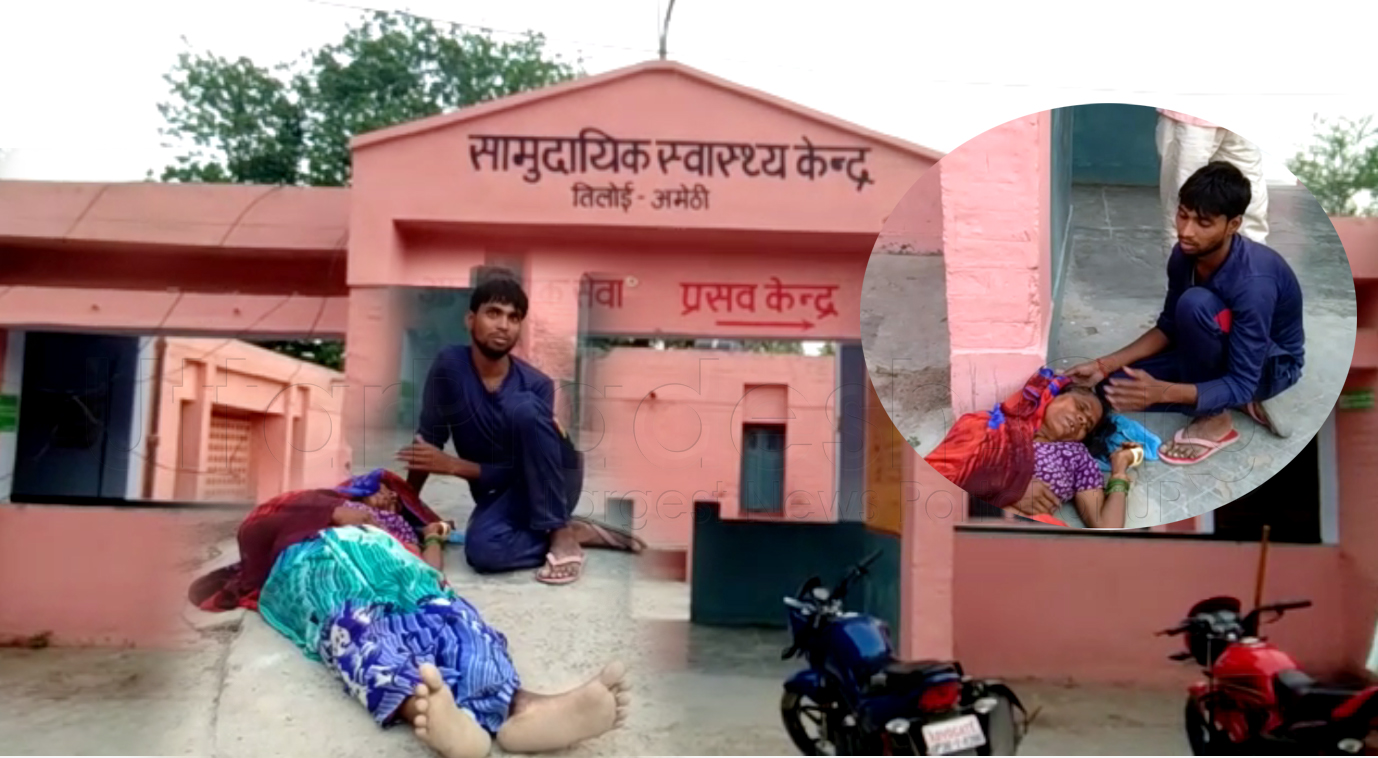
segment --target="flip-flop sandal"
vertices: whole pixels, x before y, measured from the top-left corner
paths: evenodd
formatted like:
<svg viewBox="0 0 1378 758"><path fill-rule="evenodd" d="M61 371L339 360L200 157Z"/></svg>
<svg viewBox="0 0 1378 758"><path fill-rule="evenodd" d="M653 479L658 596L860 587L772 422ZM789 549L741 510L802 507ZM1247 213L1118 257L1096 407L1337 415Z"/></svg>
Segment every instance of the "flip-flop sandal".
<svg viewBox="0 0 1378 758"><path fill-rule="evenodd" d="M582 575L582 570L585 558L581 555L558 558L552 554L546 554L546 564L536 574L535 578L539 582L551 585L566 585L578 581ZM571 574L563 576L552 576L553 570L565 567L566 566L575 566L576 570ZM543 574L542 572L552 572Z"/></svg>
<svg viewBox="0 0 1378 758"><path fill-rule="evenodd" d="M1055 526L1068 527L1068 524L1048 514L1039 514L1041 515L1029 516L1023 516L1021 517L1035 521L1044 523Z"/></svg>
<svg viewBox="0 0 1378 758"><path fill-rule="evenodd" d="M647 548L646 542L629 530L617 527L586 517L575 516L572 520L587 524L596 530L604 543L597 545L588 545L584 547L614 550L639 554ZM607 535L613 535L621 538L623 542L611 539Z"/></svg>
<svg viewBox="0 0 1378 758"><path fill-rule="evenodd" d="M1238 441L1240 436L1237 430L1232 429L1226 437L1218 441L1186 437L1183 429L1179 429L1173 438L1173 442L1185 445L1191 445L1205 448L1205 452L1196 458L1185 458L1174 456L1164 452L1163 448L1159 448L1159 459L1171 465L1184 466L1200 463L1220 451Z"/></svg>
<svg viewBox="0 0 1378 758"><path fill-rule="evenodd" d="M1253 421L1275 436L1284 439L1290 437L1290 430L1276 421L1265 400L1244 404L1243 410Z"/></svg>

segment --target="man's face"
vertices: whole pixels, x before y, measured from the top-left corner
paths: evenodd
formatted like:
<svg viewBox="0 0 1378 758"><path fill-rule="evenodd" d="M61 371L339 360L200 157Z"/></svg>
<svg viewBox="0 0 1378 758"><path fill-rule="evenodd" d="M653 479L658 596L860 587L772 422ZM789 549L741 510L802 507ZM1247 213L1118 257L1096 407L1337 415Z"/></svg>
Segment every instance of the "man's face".
<svg viewBox="0 0 1378 758"><path fill-rule="evenodd" d="M1220 249L1239 228L1242 223L1242 217L1230 219L1223 215L1209 216L1193 211L1179 205L1176 218L1176 229L1182 252L1189 257L1208 255Z"/></svg>
<svg viewBox="0 0 1378 758"><path fill-rule="evenodd" d="M466 323L469 329L473 343L488 359L497 360L508 354L515 346L521 335L522 319L513 306L489 301L477 310L466 315Z"/></svg>

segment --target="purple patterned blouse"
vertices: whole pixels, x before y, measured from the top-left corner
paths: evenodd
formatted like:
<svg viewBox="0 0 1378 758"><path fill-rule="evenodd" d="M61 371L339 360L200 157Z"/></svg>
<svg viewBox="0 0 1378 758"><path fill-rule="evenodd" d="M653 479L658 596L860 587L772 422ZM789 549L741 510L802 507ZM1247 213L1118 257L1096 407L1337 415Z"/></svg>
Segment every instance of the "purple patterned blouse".
<svg viewBox="0 0 1378 758"><path fill-rule="evenodd" d="M362 510L371 513L382 528L397 539L405 544L415 545L419 542L416 530L412 528L400 514L378 510L358 501L348 501L345 506L355 510Z"/></svg>
<svg viewBox="0 0 1378 758"><path fill-rule="evenodd" d="M1077 492L1094 489L1100 490L1105 486L1104 477L1098 465L1085 446L1079 442L1035 442L1035 461L1034 478L1044 481L1062 502L1072 501Z"/></svg>

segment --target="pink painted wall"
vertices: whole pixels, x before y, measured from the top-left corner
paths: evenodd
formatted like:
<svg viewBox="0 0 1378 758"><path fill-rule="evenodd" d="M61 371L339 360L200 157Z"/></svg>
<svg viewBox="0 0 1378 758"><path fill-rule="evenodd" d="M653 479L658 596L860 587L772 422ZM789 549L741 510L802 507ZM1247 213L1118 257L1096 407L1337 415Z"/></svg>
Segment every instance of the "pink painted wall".
<svg viewBox="0 0 1378 758"><path fill-rule="evenodd" d="M344 374L236 340L173 338L167 341L162 401L159 416L159 439L153 496L156 500L205 500L205 470L212 462L209 458L209 417L214 410L253 414L251 463L257 503L288 490L335 484L346 476L351 455L343 430Z"/></svg>
<svg viewBox="0 0 1378 758"><path fill-rule="evenodd" d="M884 220L884 226L876 242L874 253L896 254L941 255L943 251L943 216L940 172L942 164L941 160L918 179L904 195L891 213Z"/></svg>
<svg viewBox="0 0 1378 758"><path fill-rule="evenodd" d="M602 237L619 230L657 229L876 234L886 216L921 172L940 157L935 153L673 63L653 62L509 98L358 138L354 142L354 181L351 193L349 284L403 284L406 246L397 228L456 225L603 228ZM505 171L475 159L471 150L485 147L470 135L575 138L588 127L620 140L643 140L650 159L644 168L633 159L619 162L617 171L554 172L553 165L509 162ZM848 165L857 153L830 152L826 174L809 178L800 174L802 152L785 152L784 178L760 173L771 145L800 146L806 138L816 147L869 148L864 160ZM750 145L754 177L747 174L745 149L717 147L712 172L688 171L685 161L660 161L667 139ZM606 187L615 181L620 188L632 183L631 207L577 207L573 188L579 182ZM708 199L698 207L654 208L655 192L702 184ZM871 183L858 184L863 168ZM689 148L674 148L681 157Z"/></svg>
<svg viewBox="0 0 1378 758"><path fill-rule="evenodd" d="M348 407L386 424L387 386L395 380L396 318L381 292L361 289L392 286L467 286L474 265L514 263L520 267L533 305L518 352L562 384L572 382L580 313L579 282L585 273L620 280L618 296L588 306L589 332L622 334L763 337L857 338L858 324L842 315L857 312L866 257L887 214L938 154L676 64L654 62L465 109L459 112L359 137L354 142L354 182L351 190L349 280L351 287L349 385L369 397L349 398ZM620 140L643 140L647 163L621 162L616 171L557 172L543 162L538 182L524 179L533 164L510 161L505 172L472 154L486 145L470 136L574 138L588 127ZM712 171L690 172L684 160L661 162L674 140L716 142ZM606 187L632 187L628 207L578 207L574 190L578 184ZM734 285L730 302L686 310L683 282ZM800 173L803 139L817 146L853 150L833 153L826 173L810 179ZM655 208L657 192L702 186L705 192L695 206ZM772 275L784 286L821 285L831 298L817 308L817 292L790 291L791 299L766 301ZM784 178L759 173L770 145L787 146ZM746 147L751 145L754 177L745 173ZM711 111L711 122L692 118ZM863 169L870 182L858 185Z"/></svg>
<svg viewBox="0 0 1378 758"><path fill-rule="evenodd" d="M838 508L835 502L836 438L835 361L829 357L731 353L725 351L618 348L590 361L588 381L592 388L579 443L586 456L585 494L579 508L584 512L611 497L633 499L633 525L654 548L688 549L692 539L692 511L695 500L718 501L724 519L749 518L739 507L743 423L775 423L782 420L786 427L784 515L757 518L826 522L837 520Z"/></svg>
<svg viewBox="0 0 1378 758"><path fill-rule="evenodd" d="M186 558L188 520L184 514L154 510L0 504L0 643L50 632L53 645L166 645L176 642L178 615L184 604L185 581L177 566ZM0 375L4 375L4 351L0 349ZM0 346L7 343L5 332L0 329Z"/></svg>
<svg viewBox="0 0 1378 758"><path fill-rule="evenodd" d="M899 454L903 456L904 479L903 492L903 531L901 539L901 627L905 632L900 642L900 654L905 660L952 659L956 650L956 628L954 622L954 605L957 601L955 550L957 542L954 527L965 516L967 496L965 492L927 465L912 446L905 444Z"/></svg>
<svg viewBox="0 0 1378 758"><path fill-rule="evenodd" d="M1179 643L1153 636L1153 632L1174 625L1194 602L1216 594L1236 594L1246 605L1251 602L1258 555L1257 545L1164 539L1129 539L961 533L957 536L955 556L955 653L972 673L1142 684L1179 682L1186 673L1183 665L1166 660ZM1336 580L1345 564L1340 550L1334 547L1274 545L1270 548L1266 598L1275 600L1305 598L1316 604L1268 630L1269 636L1317 672L1341 668L1347 661L1333 634L1317 634L1315 630L1344 628L1353 599Z"/></svg>
<svg viewBox="0 0 1378 758"><path fill-rule="evenodd" d="M1373 546L1373 537L1378 534L1378 513L1365 496L1378 488L1378 475L1371 463L1378 451L1378 413L1372 410L1336 411L1335 428L1341 510L1339 523L1346 595L1352 600L1344 629L1344 647L1352 660L1363 660L1368 654L1378 622L1378 553ZM1378 351L1374 338L1378 331L1378 224L1375 219L1331 219L1341 237L1355 277L1358 327L1353 364L1346 380L1345 390L1378 389Z"/></svg>
<svg viewBox="0 0 1378 758"><path fill-rule="evenodd" d="M948 309L952 357L950 374L954 414L960 414L991 405L1016 388L1045 362L1051 309L1049 281L1049 198L1050 142L1049 113L1043 112L1012 121L978 135L944 157L940 171Z"/></svg>
<svg viewBox="0 0 1378 758"><path fill-rule="evenodd" d="M147 509L5 505L0 507L0 642L50 632L53 645L165 646L177 643L187 581L178 564L188 558L189 520L185 513Z"/></svg>
<svg viewBox="0 0 1378 758"><path fill-rule="evenodd" d="M83 331L119 331L144 335L176 333L218 334L240 336L311 335L327 337L345 334L347 300L342 297L292 297L289 292L275 295L255 295L102 289L18 285L6 290L5 298L0 298L0 327L35 329L67 329Z"/></svg>

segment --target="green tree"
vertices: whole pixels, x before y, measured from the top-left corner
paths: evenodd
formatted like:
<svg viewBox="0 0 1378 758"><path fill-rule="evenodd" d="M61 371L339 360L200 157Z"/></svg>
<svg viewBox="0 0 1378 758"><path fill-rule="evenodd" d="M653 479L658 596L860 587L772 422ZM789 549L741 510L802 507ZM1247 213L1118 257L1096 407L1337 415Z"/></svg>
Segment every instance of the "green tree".
<svg viewBox="0 0 1378 758"><path fill-rule="evenodd" d="M182 150L172 165L165 167L158 178L170 182L244 183L278 185L343 186L349 184L351 167L349 141L353 136L582 76L579 60L572 65L546 53L544 36L532 32L514 41L496 42L490 35L404 13L373 12L349 29L339 42L304 52L297 62L263 66L247 58L232 60L206 52L183 52L166 78L172 97L158 106L166 125L161 132ZM343 360L343 345L320 340L262 342L258 344L339 369Z"/></svg>
<svg viewBox="0 0 1378 758"><path fill-rule="evenodd" d="M1328 215L1336 216L1378 215L1378 130L1370 117L1355 120L1342 118L1332 120L1317 117L1315 124L1316 128L1311 145L1287 162L1288 168L1316 198Z"/></svg>

